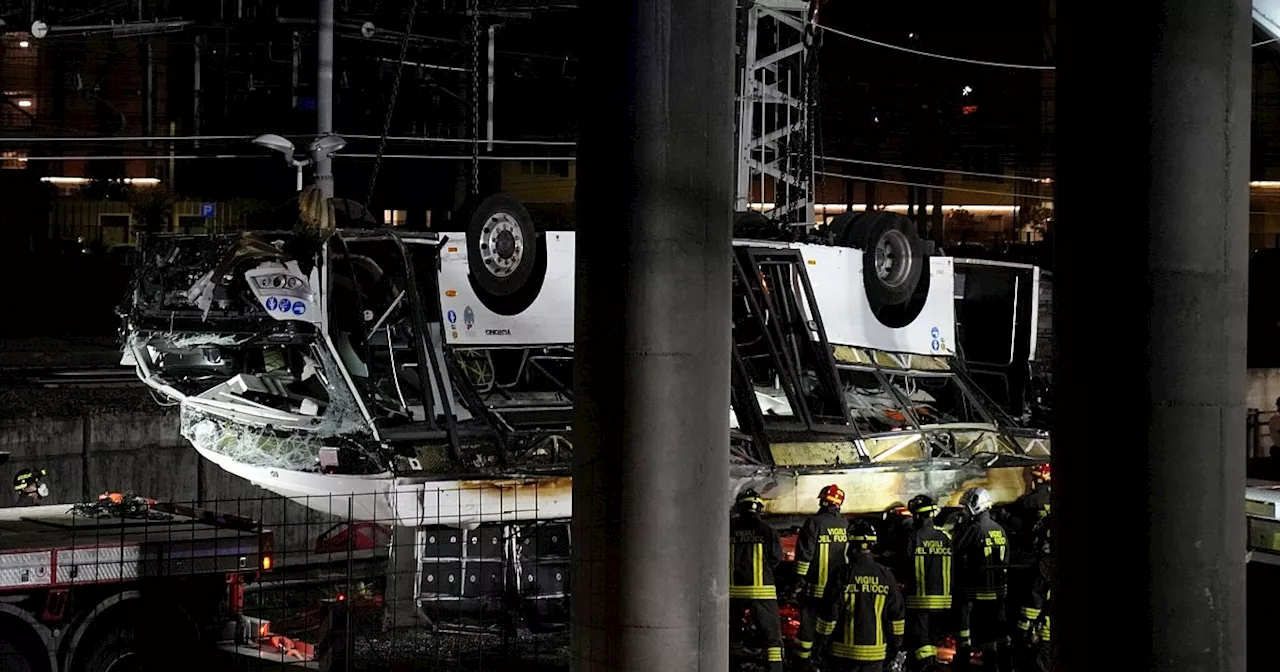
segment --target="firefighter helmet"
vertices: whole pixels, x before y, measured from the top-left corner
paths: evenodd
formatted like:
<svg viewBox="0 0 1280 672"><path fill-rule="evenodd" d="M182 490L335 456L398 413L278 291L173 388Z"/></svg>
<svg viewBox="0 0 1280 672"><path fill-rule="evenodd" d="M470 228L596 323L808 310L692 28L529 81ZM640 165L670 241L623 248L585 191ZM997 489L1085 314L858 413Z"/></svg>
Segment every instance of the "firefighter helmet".
<svg viewBox="0 0 1280 672"><path fill-rule="evenodd" d="M18 472L14 479L14 490L21 493L29 489L34 488L36 493L41 497L47 496L48 492L48 486L43 483L43 479L47 474L47 470L43 468L26 468Z"/></svg>
<svg viewBox="0 0 1280 672"><path fill-rule="evenodd" d="M927 495L922 494L914 497L908 502L908 507L912 515L919 517L922 516L932 517L936 512L936 506L934 500Z"/></svg>
<svg viewBox="0 0 1280 672"><path fill-rule="evenodd" d="M912 513L908 506L900 504L894 504L885 510L882 516L882 520L887 523L901 523L905 524L912 517Z"/></svg>
<svg viewBox="0 0 1280 672"><path fill-rule="evenodd" d="M747 489L738 495L736 502L739 511L744 512L758 513L762 511L764 507L763 499L760 496L754 489Z"/></svg>
<svg viewBox="0 0 1280 672"><path fill-rule="evenodd" d="M985 488L978 487L967 490L961 497L961 505L969 515L976 516L991 509L993 505L993 501L989 492Z"/></svg>
<svg viewBox="0 0 1280 672"><path fill-rule="evenodd" d="M849 525L848 532L849 549L858 549L866 551L870 551L877 541L877 533L874 525L867 521L863 520L855 520Z"/></svg>
<svg viewBox="0 0 1280 672"><path fill-rule="evenodd" d="M845 498L845 493L837 484L832 484L823 487L818 496L820 505L827 506L841 507Z"/></svg>
<svg viewBox="0 0 1280 672"><path fill-rule="evenodd" d="M1031 470L1031 475L1034 482L1039 483L1046 483L1051 482L1051 469L1050 464L1046 463L1034 465Z"/></svg>

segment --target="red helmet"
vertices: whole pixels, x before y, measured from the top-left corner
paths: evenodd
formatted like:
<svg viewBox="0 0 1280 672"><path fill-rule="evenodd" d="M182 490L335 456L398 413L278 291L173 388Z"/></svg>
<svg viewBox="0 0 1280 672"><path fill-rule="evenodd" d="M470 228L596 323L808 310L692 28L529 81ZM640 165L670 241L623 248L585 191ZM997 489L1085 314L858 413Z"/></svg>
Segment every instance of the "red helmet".
<svg viewBox="0 0 1280 672"><path fill-rule="evenodd" d="M1035 482L1046 483L1051 481L1051 469L1050 464L1046 463L1035 465L1031 471L1031 476Z"/></svg>
<svg viewBox="0 0 1280 672"><path fill-rule="evenodd" d="M831 484L822 488L818 497L820 504L838 507L842 506L845 498L845 493L837 484Z"/></svg>
<svg viewBox="0 0 1280 672"><path fill-rule="evenodd" d="M902 520L912 518L913 515L909 507L901 504L896 504L887 508L882 517L883 520L888 521L895 519Z"/></svg>

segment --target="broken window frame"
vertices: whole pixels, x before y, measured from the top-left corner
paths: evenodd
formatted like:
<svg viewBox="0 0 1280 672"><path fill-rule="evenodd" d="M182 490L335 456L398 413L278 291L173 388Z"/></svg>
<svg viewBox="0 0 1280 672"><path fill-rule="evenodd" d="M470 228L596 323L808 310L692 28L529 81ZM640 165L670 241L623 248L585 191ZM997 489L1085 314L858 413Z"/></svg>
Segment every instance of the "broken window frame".
<svg viewBox="0 0 1280 672"><path fill-rule="evenodd" d="M792 409L791 421L764 415L755 396L753 383L748 379L742 384L735 384L735 410L742 428L745 416L754 416L749 422L763 428L765 442L771 442L775 436L793 440L796 433L809 434L844 435L856 440L862 435L850 420L847 406L838 395L834 403L841 411L840 425L827 420L830 416L815 416L807 399L799 393L801 372L797 368L798 362L783 355L784 335L778 320L765 320L766 311L776 312L780 309L770 294L763 291L760 278L762 264L789 267L791 281L785 285L785 296L802 318L807 318L803 334L791 334L793 338L802 336L806 339L821 387L829 394L840 389L832 351L810 282L804 260L797 249L784 248L739 246L734 248L733 271L745 290L743 294L756 325L762 333L782 387ZM736 358L739 363L743 361L735 341ZM744 366L734 368L745 378L746 371ZM753 411L744 414L741 409L752 407ZM761 298L769 304L762 307Z"/></svg>

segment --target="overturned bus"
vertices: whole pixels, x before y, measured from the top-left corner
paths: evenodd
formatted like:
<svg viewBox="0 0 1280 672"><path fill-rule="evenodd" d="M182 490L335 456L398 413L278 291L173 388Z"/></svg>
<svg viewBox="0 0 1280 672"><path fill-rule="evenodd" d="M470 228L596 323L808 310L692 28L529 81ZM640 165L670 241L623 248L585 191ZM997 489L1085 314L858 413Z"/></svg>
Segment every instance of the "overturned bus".
<svg viewBox="0 0 1280 672"><path fill-rule="evenodd" d="M574 232L535 232L521 204L503 196L482 202L465 232L434 233L384 229L303 229L216 235L146 235L130 300L123 312L123 359L152 390L181 407L181 432L201 456L261 487L335 516L417 527L563 520L569 518L574 310ZM1024 428L976 388L957 364L953 259L930 255L909 220L877 211L838 220L823 243L737 239L733 244L733 338L730 454L734 493L751 486L764 495L768 514L781 517L809 514L820 486L836 482L847 492L850 512L879 512L922 492L953 505L966 487L984 486L1002 503L1026 492L1030 467L1049 458L1048 434Z"/></svg>

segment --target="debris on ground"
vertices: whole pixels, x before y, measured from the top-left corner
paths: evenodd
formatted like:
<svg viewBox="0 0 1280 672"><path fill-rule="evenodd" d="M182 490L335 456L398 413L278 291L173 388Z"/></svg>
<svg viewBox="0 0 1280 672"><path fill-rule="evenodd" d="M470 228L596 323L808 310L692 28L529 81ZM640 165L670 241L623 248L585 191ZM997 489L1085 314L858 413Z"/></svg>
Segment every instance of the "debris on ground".
<svg viewBox="0 0 1280 672"><path fill-rule="evenodd" d="M70 512L74 515L86 517L155 520L170 520L174 516L153 509L157 502L156 500L139 496L133 493L108 492L99 495L97 501L74 504Z"/></svg>

